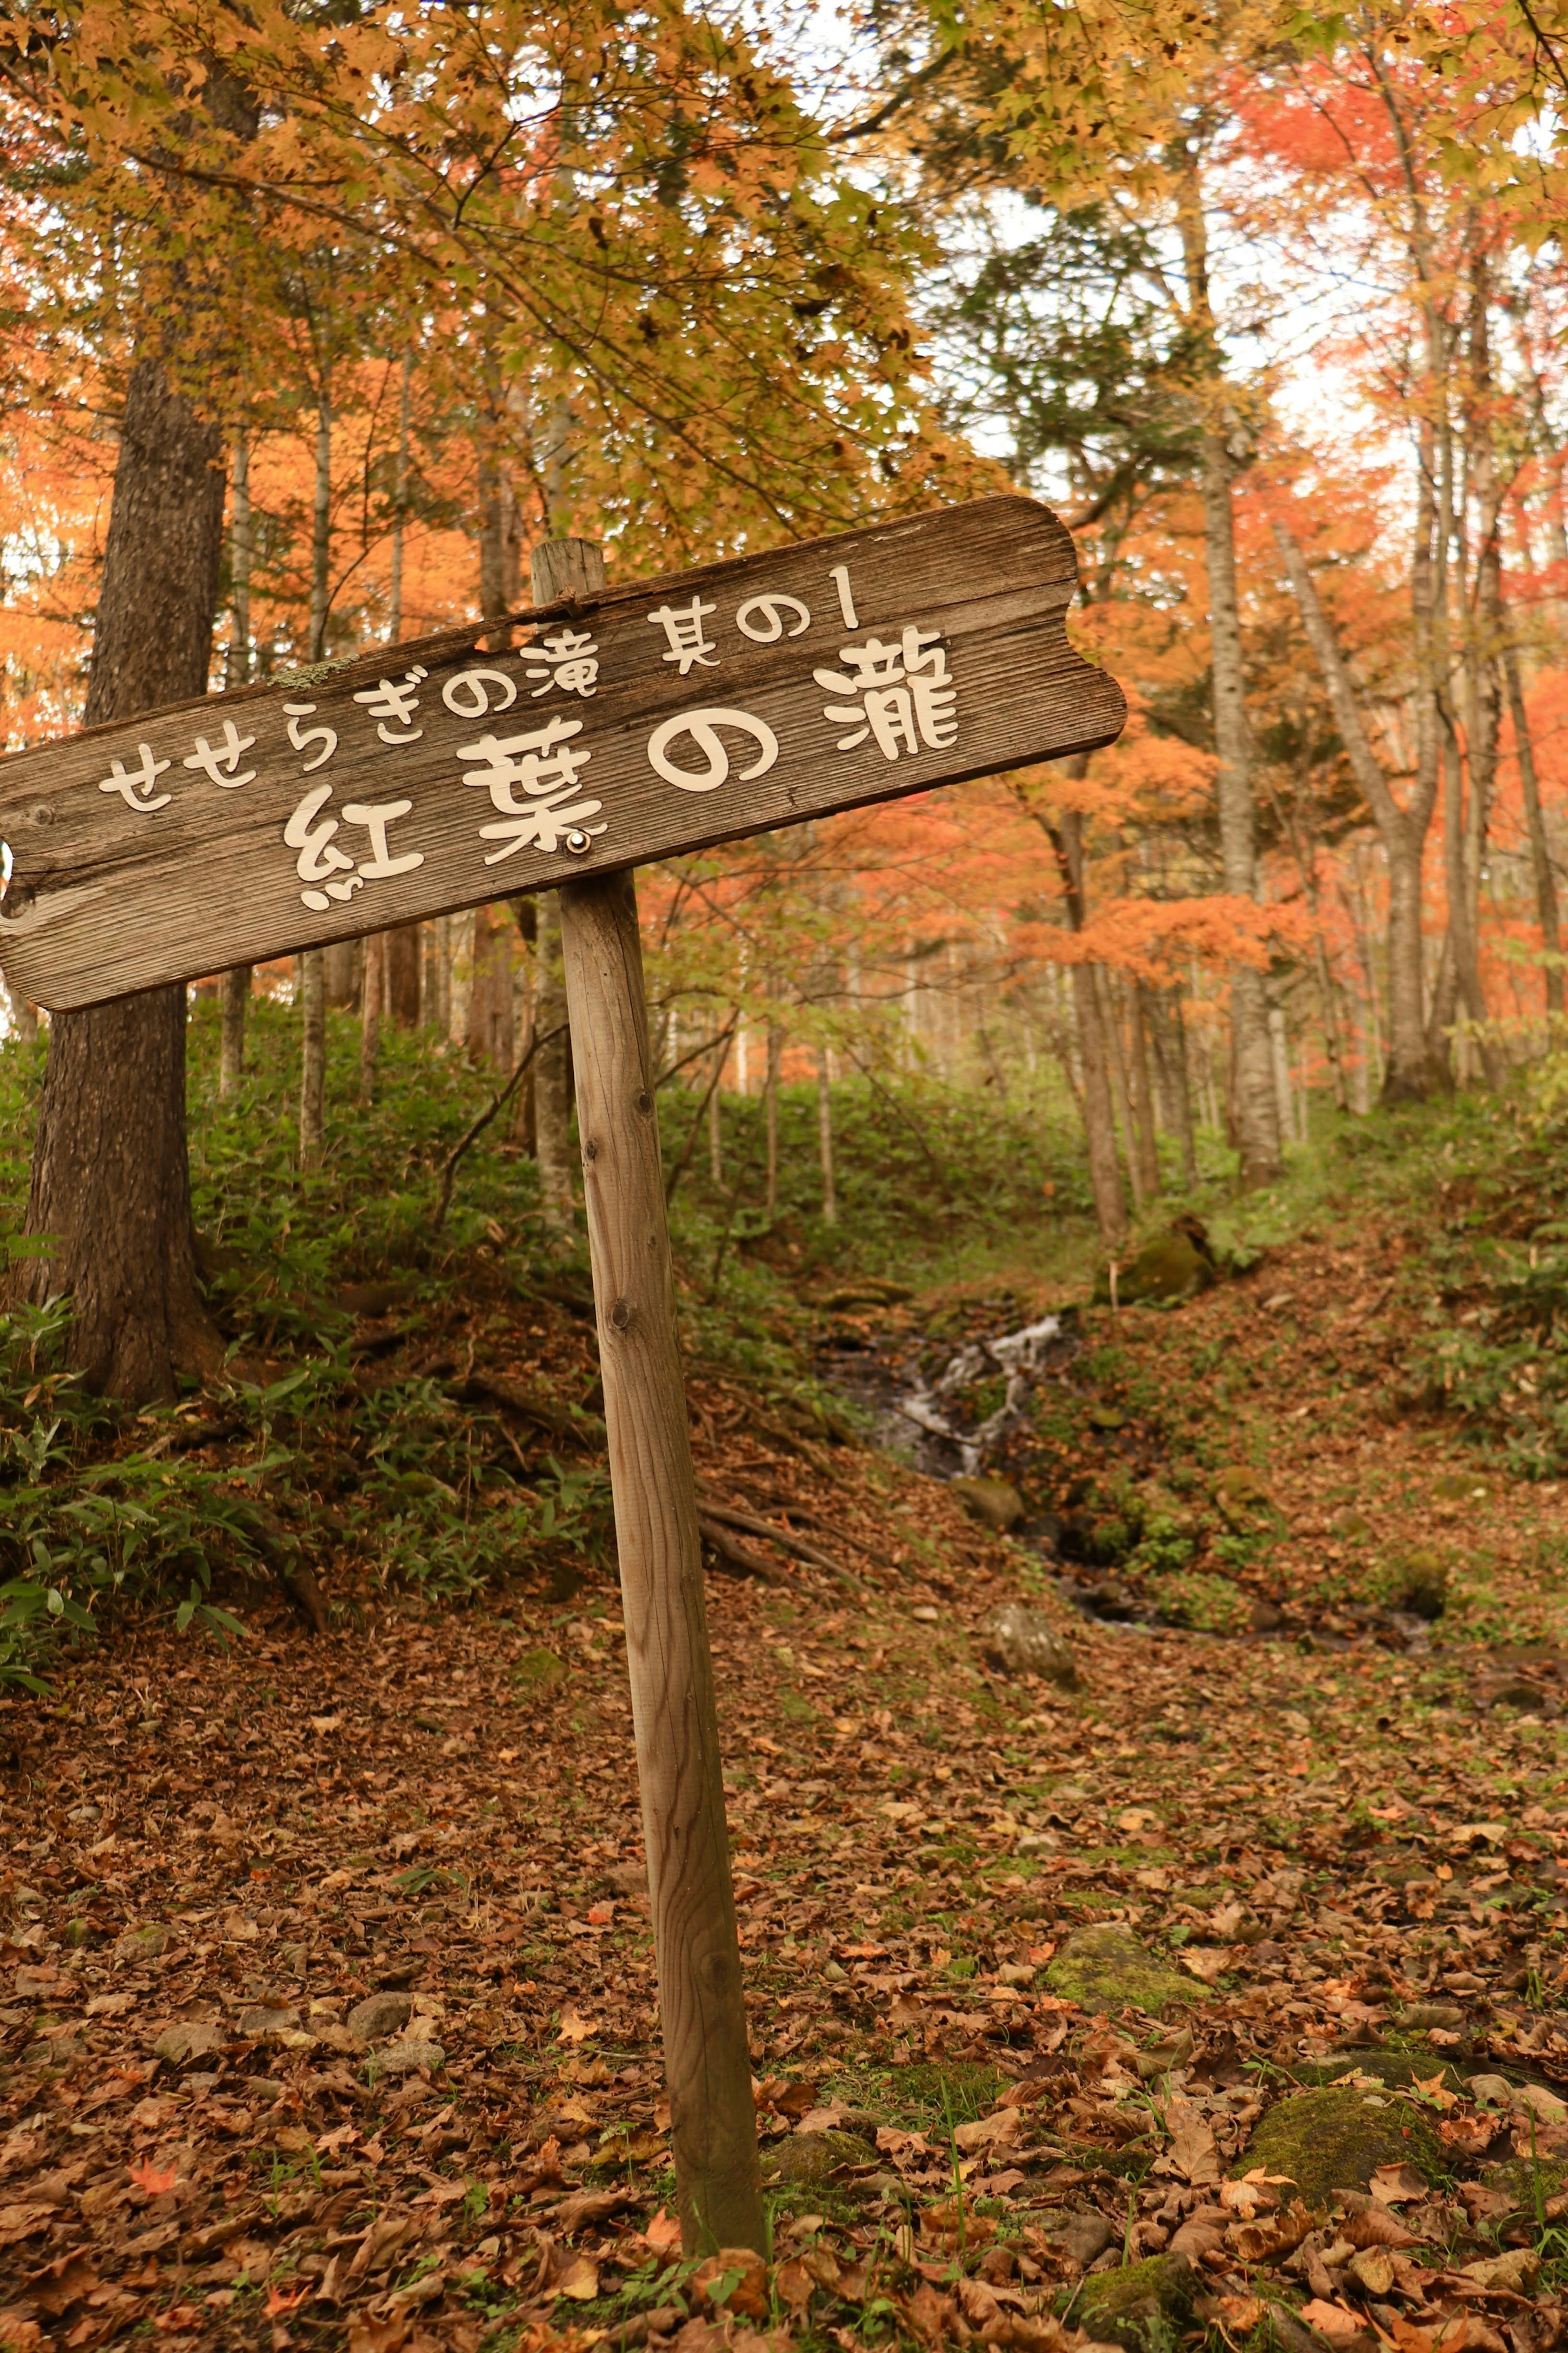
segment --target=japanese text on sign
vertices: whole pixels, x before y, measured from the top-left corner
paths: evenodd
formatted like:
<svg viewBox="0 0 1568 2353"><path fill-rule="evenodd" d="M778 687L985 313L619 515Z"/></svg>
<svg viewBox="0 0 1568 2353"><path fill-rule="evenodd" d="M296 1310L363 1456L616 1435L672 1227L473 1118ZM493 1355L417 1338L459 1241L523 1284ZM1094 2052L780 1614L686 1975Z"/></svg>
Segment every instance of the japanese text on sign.
<svg viewBox="0 0 1568 2353"><path fill-rule="evenodd" d="M489 866L527 850L581 857L611 826L603 803L581 781L595 755L586 719L557 713L516 733L486 732L450 748L463 784L487 795L494 820L477 826ZM952 746L959 730L958 691L941 630L907 625L897 638L831 644L831 663L812 660L826 751L847 756L867 747L885 762ZM301 793L281 829L281 845L293 854L301 903L317 913L423 863L425 851L393 838L417 812L411 797L336 803L331 777ZM664 638L658 658L684 680L697 671L720 671L750 650L816 635L835 641L858 622L848 566L831 567L828 611L816 613L799 594L752 593L726 616L714 596L664 603L644 617ZM591 702L625 638L601 640L586 627L545 629L520 649L466 665L441 682L439 706L453 719L472 724L543 698ZM718 698L661 718L646 740L647 767L665 784L687 795L764 776L780 758L779 736L763 716ZM98 787L149 818L172 805L182 773L193 772L226 793L254 784L269 748L226 718L216 734L194 733L191 750L139 744L137 765L117 756ZM428 670L417 665L354 691L367 730L390 758L426 738ZM334 707L335 726L319 716L316 701L284 702L288 753L300 779L332 767L340 753L344 706Z"/></svg>

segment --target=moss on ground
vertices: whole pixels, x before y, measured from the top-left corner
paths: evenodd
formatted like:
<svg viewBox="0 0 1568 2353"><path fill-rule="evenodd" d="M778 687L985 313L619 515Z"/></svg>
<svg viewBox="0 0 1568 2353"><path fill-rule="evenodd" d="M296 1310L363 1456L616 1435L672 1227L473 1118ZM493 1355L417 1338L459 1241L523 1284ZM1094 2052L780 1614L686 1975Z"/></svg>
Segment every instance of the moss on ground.
<svg viewBox="0 0 1568 2353"><path fill-rule="evenodd" d="M1352 2052L1320 2062L1304 2063L1293 2070L1303 2084L1319 2088L1334 2084L1355 2073L1373 2078L1392 2089L1405 2088L1417 2081L1427 2082L1440 2074L1444 2089L1463 2094L1468 2089L1468 2073L1462 2073L1441 2052L1413 2044L1399 2050L1364 2050Z"/></svg>
<svg viewBox="0 0 1568 2353"><path fill-rule="evenodd" d="M1204 1998L1204 1990L1194 1980L1173 1971L1122 1929L1110 1926L1090 1926L1072 1933L1045 1973L1048 1989L1090 2012L1132 2008L1150 2017L1160 2017L1172 2009L1182 2009Z"/></svg>
<svg viewBox="0 0 1568 2353"><path fill-rule="evenodd" d="M1073 2306L1071 2318L1095 2340L1115 2342L1133 2353L1176 2353L1191 2315L1197 2284L1196 2274L1183 2256L1166 2254L1090 2275L1083 2283Z"/></svg>
<svg viewBox="0 0 1568 2353"><path fill-rule="evenodd" d="M1309 2207L1323 2206L1337 2189L1365 2189L1381 2165L1408 2163L1430 2180L1448 2170L1443 2147L1425 2113L1411 2103L1355 2090L1327 2087L1299 2093L1277 2104L1262 2119L1247 2145L1244 2170L1258 2165L1294 2182Z"/></svg>
<svg viewBox="0 0 1568 2353"><path fill-rule="evenodd" d="M816 2211L838 2222L853 2221L865 2193L857 2169L877 2164L877 2151L856 2133L832 2130L821 2133L794 2134L763 2155L762 2183L775 2206L785 2211Z"/></svg>

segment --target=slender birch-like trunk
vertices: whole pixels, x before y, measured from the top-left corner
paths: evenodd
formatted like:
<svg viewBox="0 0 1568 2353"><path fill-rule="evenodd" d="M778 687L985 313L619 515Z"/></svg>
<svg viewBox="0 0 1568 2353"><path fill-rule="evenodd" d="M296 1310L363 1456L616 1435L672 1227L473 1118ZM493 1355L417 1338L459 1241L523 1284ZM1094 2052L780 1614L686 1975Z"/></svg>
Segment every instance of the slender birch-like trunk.
<svg viewBox="0 0 1568 2353"><path fill-rule="evenodd" d="M1210 621L1213 712L1217 759L1215 794L1222 863L1226 894L1251 901L1258 896L1256 828L1235 542L1232 461L1222 387L1221 357L1211 298L1204 200L1196 156L1189 148L1180 209L1185 280L1187 327L1202 351L1207 380L1201 388L1206 412L1201 441L1205 563ZM1267 1186L1280 1171L1280 1139L1274 1090L1263 974L1240 962L1232 968L1230 986L1235 1049L1235 1096L1242 1185Z"/></svg>

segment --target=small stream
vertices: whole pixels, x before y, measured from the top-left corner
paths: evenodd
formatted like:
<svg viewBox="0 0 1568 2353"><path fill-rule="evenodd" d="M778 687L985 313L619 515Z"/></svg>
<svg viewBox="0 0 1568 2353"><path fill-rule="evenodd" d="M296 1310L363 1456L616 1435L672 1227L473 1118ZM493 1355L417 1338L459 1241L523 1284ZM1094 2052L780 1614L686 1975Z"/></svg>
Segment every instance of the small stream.
<svg viewBox="0 0 1568 2353"><path fill-rule="evenodd" d="M1121 1462L1135 1482L1159 1482L1167 1460L1163 1432L1093 1399L1092 1385L1074 1369L1084 1345L1071 1309L1016 1326L950 1337L842 1317L825 1334L816 1356L818 1377L870 1418L872 1440L886 1451L937 1479L992 1478L1010 1482L1026 1504L1026 1515L1008 1531L1047 1567L1064 1600L1084 1615L1134 1633L1182 1620L1155 1598L1163 1578L1121 1573L1100 1541L1090 1479L1076 1474L1064 1486L1065 1466L1033 1409L1053 1387L1069 1393L1101 1445L1107 1474ZM1399 1609L1340 1602L1319 1622L1288 1630L1334 1651L1369 1635L1394 1650L1423 1651L1432 1634L1425 1621ZM1251 1622L1232 1625L1228 1633L1270 1634L1287 1630L1282 1611L1237 1585L1233 1587ZM987 1304L999 1322L1011 1303L1005 1297ZM975 1391L988 1409L975 1419Z"/></svg>
<svg viewBox="0 0 1568 2353"><path fill-rule="evenodd" d="M870 1418L872 1441L887 1452L937 1479L991 1477L1008 1481L1026 1498L1039 1488L1028 1460L1043 1453L1029 1411L1037 1391L1047 1380L1066 1378L1082 1344L1071 1312L1050 1314L1014 1329L967 1337L933 1368L937 1344L916 1331L872 1336L857 1324L841 1324L825 1339L816 1356L819 1378ZM1156 1613L1110 1575L1073 1566L1072 1556L1079 1529L1070 1515L1038 1510L1016 1523L1009 1532L1051 1567L1063 1598L1086 1615L1137 1631L1160 1621ZM964 1417L963 1399L980 1384L1002 1386L1001 1401L973 1425Z"/></svg>

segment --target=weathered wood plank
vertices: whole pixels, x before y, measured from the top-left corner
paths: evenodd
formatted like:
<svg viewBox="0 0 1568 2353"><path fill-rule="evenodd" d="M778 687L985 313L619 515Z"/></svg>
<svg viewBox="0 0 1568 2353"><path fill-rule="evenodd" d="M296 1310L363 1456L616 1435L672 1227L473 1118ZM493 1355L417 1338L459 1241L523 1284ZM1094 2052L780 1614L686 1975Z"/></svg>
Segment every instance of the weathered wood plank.
<svg viewBox="0 0 1568 2353"><path fill-rule="evenodd" d="M526 644L500 655L476 651L479 625L43 745L0 761L0 832L15 864L0 920L0 964L12 986L50 1008L69 1008L823 815L1100 745L1120 732L1125 703L1113 681L1073 652L1063 626L1077 578L1069 535L1046 507L1005 496L613 590L529 628Z"/></svg>
<svg viewBox="0 0 1568 2353"><path fill-rule="evenodd" d="M678 2198L687 2253L735 2244L765 2250L755 2122L694 1478L684 1391L634 886L630 873L583 878L561 891L560 913L631 1697L658 1965ZM596 544L569 538L535 548L531 569L535 599L603 587L604 558Z"/></svg>

